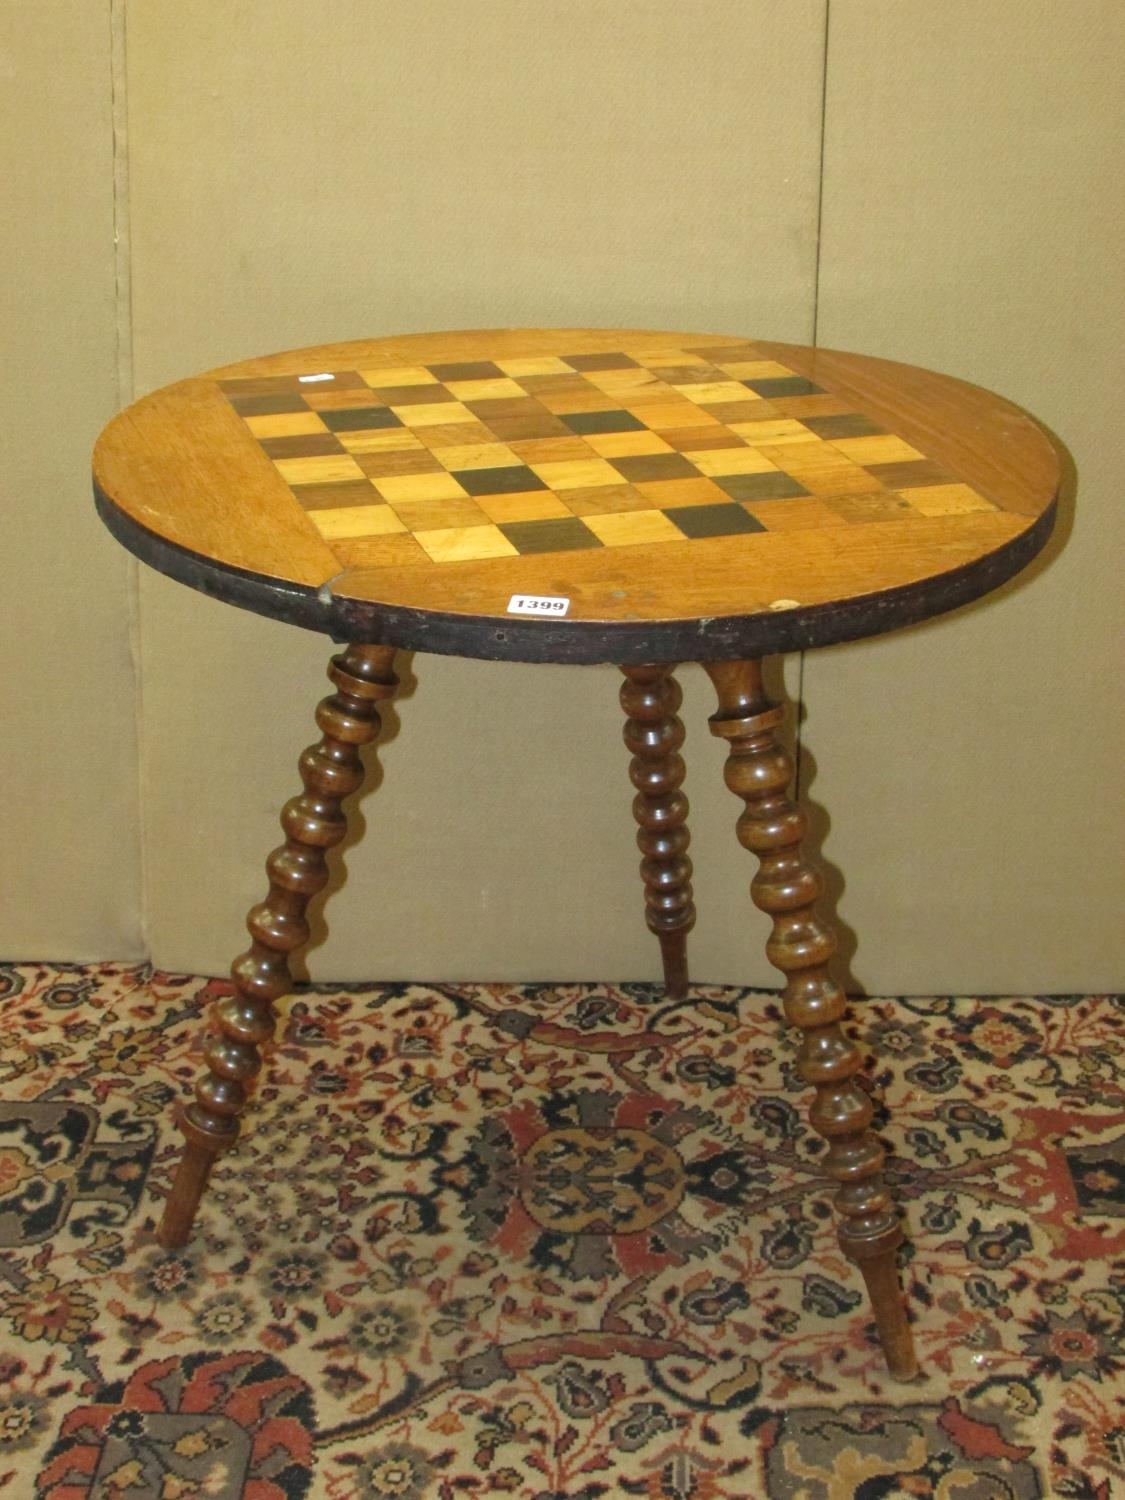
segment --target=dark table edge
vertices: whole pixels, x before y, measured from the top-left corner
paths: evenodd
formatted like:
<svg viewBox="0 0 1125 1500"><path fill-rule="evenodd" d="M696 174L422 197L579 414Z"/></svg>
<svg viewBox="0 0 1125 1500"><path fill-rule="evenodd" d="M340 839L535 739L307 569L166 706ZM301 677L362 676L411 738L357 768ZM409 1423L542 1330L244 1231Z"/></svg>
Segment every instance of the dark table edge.
<svg viewBox="0 0 1125 1500"><path fill-rule="evenodd" d="M1055 523L1055 499L1028 529L984 557L928 580L841 601L772 613L639 623L525 619L495 620L335 597L327 584L319 588L275 580L206 558L157 535L121 510L94 481L97 512L114 537L143 562L162 573L211 597L333 638L396 646L402 649L483 659L565 664L669 662L753 658L818 647L879 634L942 614L993 590L1024 568L1046 544Z"/></svg>

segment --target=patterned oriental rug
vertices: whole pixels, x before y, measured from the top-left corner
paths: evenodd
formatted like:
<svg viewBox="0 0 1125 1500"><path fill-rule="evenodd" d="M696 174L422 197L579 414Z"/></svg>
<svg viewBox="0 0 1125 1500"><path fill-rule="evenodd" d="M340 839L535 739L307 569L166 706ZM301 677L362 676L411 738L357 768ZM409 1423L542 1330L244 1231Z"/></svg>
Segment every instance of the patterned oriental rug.
<svg viewBox="0 0 1125 1500"><path fill-rule="evenodd" d="M241 1149L219 1164L189 1248L167 1254L152 1233L179 1148L170 1108L198 1070L202 1011L224 984L119 965L56 967L0 966L3 1019L0 1065L0 1491L19 1500L415 1500L507 1496L538 1500L639 1496L655 1500L1014 1500L1124 1497L1125 1113L1121 999L1092 996L870 1000L857 1007L857 1025L912 1242L903 1263L924 1376L907 1386L885 1377L857 1275L837 1251L818 1150L794 1076L795 1043L769 994L703 986L677 1005L649 985L398 985L308 989L288 1003Z"/></svg>

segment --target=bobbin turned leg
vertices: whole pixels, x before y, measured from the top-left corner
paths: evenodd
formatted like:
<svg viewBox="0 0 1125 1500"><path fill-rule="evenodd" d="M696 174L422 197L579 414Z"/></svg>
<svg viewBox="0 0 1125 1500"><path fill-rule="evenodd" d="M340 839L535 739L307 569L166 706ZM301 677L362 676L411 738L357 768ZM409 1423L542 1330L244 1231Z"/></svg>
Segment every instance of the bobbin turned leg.
<svg viewBox="0 0 1125 1500"><path fill-rule="evenodd" d="M630 777L637 790L632 809L638 826L637 842L642 854L640 869L644 881L647 925L660 941L667 994L673 999L684 998L688 983L686 939L695 921L691 882L692 865L687 853L690 837L686 822L688 803L680 789L686 768L679 752L685 732L677 713L682 696L671 665L622 666L626 680L620 691L620 700L627 717L622 735L631 754Z"/></svg>
<svg viewBox="0 0 1125 1500"><path fill-rule="evenodd" d="M894 1255L903 1238L900 1219L882 1177L884 1150L869 1128L874 1108L854 1078L862 1059L840 1026L846 1010L845 996L826 969L836 946L835 932L815 913L814 904L824 889L821 875L801 854L800 845L806 829L805 815L787 796L794 763L774 734L784 710L764 693L760 661L705 663L718 693L719 709L710 721L711 730L731 744L725 771L726 784L747 803L737 825L740 843L759 857L760 867L750 886L754 903L774 919L766 954L787 977L783 995L786 1017L804 1031L798 1064L802 1079L816 1087L810 1123L829 1144L824 1166L839 1186L835 1199L839 1240L844 1252L858 1264L866 1282L888 1368L895 1377L908 1380L918 1372Z"/></svg>
<svg viewBox="0 0 1125 1500"><path fill-rule="evenodd" d="M231 967L237 993L219 1000L214 1008L220 1031L205 1043L207 1070L197 1083L194 1101L181 1111L180 1124L187 1141L157 1235L168 1249L186 1242L215 1156L235 1144L250 1082L261 1066L260 1046L274 1033L272 1004L292 987L288 956L308 942L307 904L329 879L325 851L343 840L347 827L340 801L360 787L364 773L357 748L375 738L380 730L379 701L391 698L398 683L393 671L394 648L351 644L330 663L329 674L337 690L318 705L316 717L323 739L303 752L298 764L305 791L287 803L280 817L287 841L266 862L271 885L266 900L252 909L246 921L253 942Z"/></svg>

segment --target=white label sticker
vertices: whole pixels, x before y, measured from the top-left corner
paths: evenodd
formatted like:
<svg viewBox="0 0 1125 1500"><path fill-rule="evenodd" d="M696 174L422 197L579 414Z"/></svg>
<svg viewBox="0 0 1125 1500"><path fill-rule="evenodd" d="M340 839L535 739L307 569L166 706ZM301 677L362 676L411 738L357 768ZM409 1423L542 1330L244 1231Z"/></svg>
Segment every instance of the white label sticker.
<svg viewBox="0 0 1125 1500"><path fill-rule="evenodd" d="M508 613L528 615L561 617L567 614L570 602L569 597L555 596L539 596L516 594L511 597L507 610Z"/></svg>
<svg viewBox="0 0 1125 1500"><path fill-rule="evenodd" d="M302 375L298 377L299 383L313 383L329 381L335 379L333 373L317 373L315 374Z"/></svg>

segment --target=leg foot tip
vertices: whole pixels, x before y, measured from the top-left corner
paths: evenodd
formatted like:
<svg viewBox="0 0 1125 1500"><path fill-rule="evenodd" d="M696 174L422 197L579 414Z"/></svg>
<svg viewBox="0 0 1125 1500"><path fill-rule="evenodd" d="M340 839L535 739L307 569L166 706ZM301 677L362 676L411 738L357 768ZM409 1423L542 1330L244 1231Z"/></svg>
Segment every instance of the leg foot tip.
<svg viewBox="0 0 1125 1500"><path fill-rule="evenodd" d="M190 1225L169 1225L166 1220L161 1222L156 1231L156 1238L161 1247L167 1250L179 1249L187 1243L190 1235Z"/></svg>

